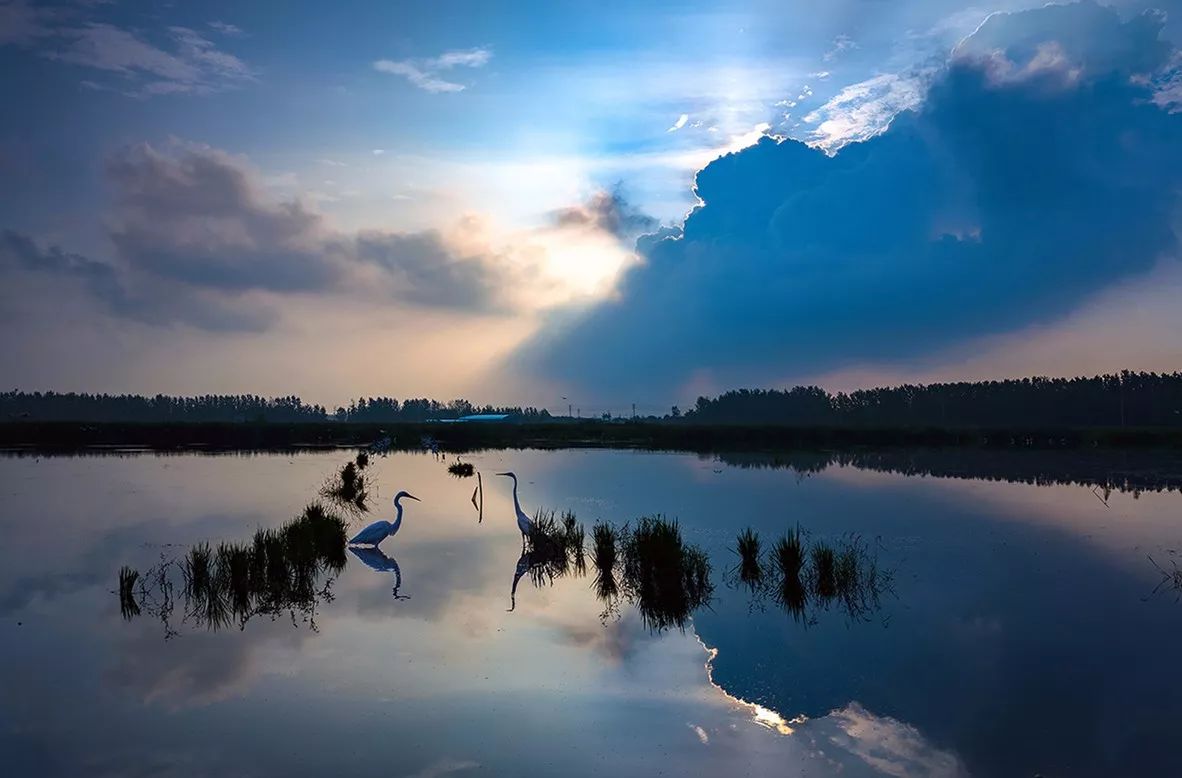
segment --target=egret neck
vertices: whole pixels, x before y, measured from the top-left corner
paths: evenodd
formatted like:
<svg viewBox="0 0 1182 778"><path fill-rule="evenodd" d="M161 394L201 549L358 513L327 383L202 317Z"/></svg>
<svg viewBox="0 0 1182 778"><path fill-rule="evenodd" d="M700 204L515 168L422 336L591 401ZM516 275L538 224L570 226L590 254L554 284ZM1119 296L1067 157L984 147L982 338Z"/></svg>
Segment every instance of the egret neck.
<svg viewBox="0 0 1182 778"><path fill-rule="evenodd" d="M515 510L516 514L520 515L523 513L521 509L518 497L518 483L515 475L511 475L513 482L513 495Z"/></svg>
<svg viewBox="0 0 1182 778"><path fill-rule="evenodd" d="M396 509L396 517L391 526L389 534L392 535L398 531L403 518L403 507L401 503L402 494L401 493L394 498L394 505Z"/></svg>

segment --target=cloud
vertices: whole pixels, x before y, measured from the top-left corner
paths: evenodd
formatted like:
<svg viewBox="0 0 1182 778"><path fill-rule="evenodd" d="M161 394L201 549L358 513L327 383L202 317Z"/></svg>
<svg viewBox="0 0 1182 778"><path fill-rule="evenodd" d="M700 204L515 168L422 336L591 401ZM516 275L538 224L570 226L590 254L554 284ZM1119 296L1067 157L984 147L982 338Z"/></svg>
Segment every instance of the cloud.
<svg viewBox="0 0 1182 778"><path fill-rule="evenodd" d="M396 233L377 231L362 231L352 242L351 250L356 259L382 268L400 288L408 290L403 296L407 301L426 306L452 308L475 312L500 307L495 297L501 281L498 269L479 255L464 255L451 246L440 232L429 230L415 233Z"/></svg>
<svg viewBox="0 0 1182 778"><path fill-rule="evenodd" d="M641 211L627 201L621 191L617 190L596 192L584 203L554 211L551 215L555 225L564 228L588 228L600 231L619 238L634 237L657 226L656 220Z"/></svg>
<svg viewBox="0 0 1182 778"><path fill-rule="evenodd" d="M688 114L683 114L665 131L670 133L679 130L685 126L688 120Z"/></svg>
<svg viewBox="0 0 1182 778"><path fill-rule="evenodd" d="M291 291L323 289L334 284L344 272L337 258L323 251L326 229L318 215L307 210L299 201L275 204L266 201L252 173L240 161L221 151L200 147L187 147L180 154L168 155L145 143L116 154L107 163L107 175L116 192L117 214L110 234L119 254L130 268L195 286L244 291L249 290Z"/></svg>
<svg viewBox="0 0 1182 778"><path fill-rule="evenodd" d="M848 35L842 34L835 37L829 50L823 56L824 62L830 62L847 52L859 48L858 44Z"/></svg>
<svg viewBox="0 0 1182 778"><path fill-rule="evenodd" d="M138 289L131 288L132 279L116 266L90 259L80 254L67 252L56 246L42 247L28 236L9 229L0 232L0 267L28 276L55 279L79 285L86 294L115 316L154 325L182 322L210 331L259 331L272 320L271 312L182 290L166 283L140 283ZM29 293L20 276L9 273L4 295L18 298ZM66 290L62 290L61 299L67 299Z"/></svg>
<svg viewBox="0 0 1182 778"><path fill-rule="evenodd" d="M219 33L223 35L236 37L244 34L244 30L233 24L215 20L207 22L207 26Z"/></svg>
<svg viewBox="0 0 1182 778"><path fill-rule="evenodd" d="M50 26L57 14L51 9L30 7L24 0L13 1L0 3L0 45L28 45L51 33Z"/></svg>
<svg viewBox="0 0 1182 778"><path fill-rule="evenodd" d="M1159 39L1160 17L1143 16L1124 22L1111 10L1083 3L990 17L976 33L989 56L979 56L971 38L931 80L918 107L894 116L887 129L830 156L802 142L768 139L712 162L696 176L696 192L701 201L674 238L641 242L644 258L619 282L617 296L571 322L545 328L521 357L549 378L597 393L677 392L706 377L725 385L812 373L859 360L890 360L1060 317L1113 281L1148 271L1158 259L1178 251L1174 226L1182 180L1182 118L1152 104L1152 81L1131 76L1159 73L1175 56ZM1029 76L998 81L994 67L1000 55ZM1051 42L1063 56L1046 57ZM1079 69L1078 78L1064 79L1067 69Z"/></svg>
<svg viewBox="0 0 1182 778"><path fill-rule="evenodd" d="M912 74L882 74L844 88L822 106L802 117L806 124L816 126L804 136L809 142L832 153L848 143L864 141L886 130L893 118L903 111L914 109L922 102L925 91L925 81L931 77L932 73L920 71ZM797 102L789 102L789 107L795 106Z"/></svg>
<svg viewBox="0 0 1182 778"><path fill-rule="evenodd" d="M855 701L843 708L832 712L824 720L825 728L832 724L833 733L828 738L831 745L857 756L878 773L901 778L908 776L927 776L931 778L959 778L970 773L955 754L937 749L913 726L890 717L874 715Z"/></svg>
<svg viewBox="0 0 1182 778"><path fill-rule="evenodd" d="M462 760L446 757L430 764L417 772L413 773L409 778L439 778L443 776L480 768L480 763L470 760Z"/></svg>
<svg viewBox="0 0 1182 778"><path fill-rule="evenodd" d="M413 85L425 91L434 93L457 92L465 90L467 85L444 79L439 73L459 67L482 68L493 58L490 50L482 48L448 51L435 58L398 60L379 59L371 65L378 72L402 76Z"/></svg>
<svg viewBox="0 0 1182 778"><path fill-rule="evenodd" d="M104 680L138 698L146 705L158 705L173 711L210 705L239 695L268 671L266 660L284 652L298 652L302 644L314 633L307 629L280 628L279 624L257 619L243 630L211 631L195 631L184 636L185 651L168 651L170 643L162 644L159 624L154 621L139 621L116 642L113 664L104 673Z"/></svg>
<svg viewBox="0 0 1182 778"><path fill-rule="evenodd" d="M275 200L266 193L262 176L243 159L203 145L174 141L164 149L143 143L111 155L105 170L114 205L106 220L113 257L104 262L54 246L42 247L32 237L10 230L0 233L0 264L42 281L55 280L81 290L115 316L152 324L184 323L204 329L261 331L273 324L284 299L318 296L350 302L442 309L473 316L535 310L593 292L632 256L620 243L656 226L654 221L628 204L618 191L593 193L586 202L554 212L545 227L499 236L481 219L466 215L446 229L411 231L368 229L354 232L338 229L300 199Z"/></svg>
<svg viewBox="0 0 1182 778"><path fill-rule="evenodd" d="M29 236L7 229L0 232L0 264L7 267L70 276L81 280L95 296L118 307L125 303L126 296L117 278L117 271L109 265L91 260L81 255L64 251L55 245L42 249Z"/></svg>
<svg viewBox="0 0 1182 778"><path fill-rule="evenodd" d="M48 59L118 76L123 80L111 84L98 84L140 98L170 94L210 94L241 86L257 79L254 71L236 56L220 49L211 41L190 28L175 26L167 28L162 36L168 45L164 47L151 42L135 32L108 23L91 22L80 25L39 24L35 37L47 41L40 53ZM21 37L10 42L27 45L31 42L27 22Z"/></svg>
<svg viewBox="0 0 1182 778"><path fill-rule="evenodd" d="M137 97L184 93L211 94L240 86L257 78L252 69L236 56L220 49L209 40L190 28L174 26L156 34L161 43L153 43L140 33L103 22L81 22L74 13L62 8L34 8L20 0L0 3L0 44L37 48L40 55L48 59L118 77L115 81L99 81L92 77L81 82L89 88L105 91L118 91ZM232 25L209 24L224 34L231 34Z"/></svg>
<svg viewBox="0 0 1182 778"><path fill-rule="evenodd" d="M1160 107L1172 113L1182 112L1182 52L1174 52L1169 65L1149 78L1144 79L1144 83L1149 84L1153 90L1153 102Z"/></svg>

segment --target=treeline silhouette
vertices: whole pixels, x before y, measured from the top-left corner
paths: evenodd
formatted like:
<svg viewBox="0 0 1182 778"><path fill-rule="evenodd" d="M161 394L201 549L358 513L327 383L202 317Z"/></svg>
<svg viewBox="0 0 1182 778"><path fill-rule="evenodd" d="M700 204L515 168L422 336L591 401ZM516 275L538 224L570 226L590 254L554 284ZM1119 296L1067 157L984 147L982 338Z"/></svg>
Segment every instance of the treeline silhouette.
<svg viewBox="0 0 1182 778"><path fill-rule="evenodd" d="M1053 378L1041 377L996 381L942 383L879 388L832 394L816 386L777 390L731 390L713 399L702 397L681 419L696 424L766 424L808 426L942 427L947 428L988 427L1182 427L1182 373L1150 373L1125 371L1115 374L1081 378Z"/></svg>
<svg viewBox="0 0 1182 778"><path fill-rule="evenodd" d="M811 428L955 429L1182 428L1182 373L1123 373L1083 378L1030 378L996 381L942 383L867 389L833 394L814 386L778 390L744 389L728 391L712 399L701 396L685 414L675 407L663 418L651 417L631 423L662 422L677 426L739 425ZM575 422L567 417L553 417L546 409L479 405L461 399L444 402L423 398L364 397L332 411L294 396L269 398L252 395L211 395L185 397L13 391L0 394L0 421L168 423L266 423L339 422L364 424L417 423L481 413L507 414L519 422L542 424L552 421Z"/></svg>
<svg viewBox="0 0 1182 778"><path fill-rule="evenodd" d="M479 406L462 399L455 400L445 403L425 398L399 400L387 397L363 398L353 402L347 407L338 407L334 413L331 420L357 422L421 422L433 419L453 419L474 414L506 414L525 421L543 421L551 417L549 411L530 407L485 405Z"/></svg>
<svg viewBox="0 0 1182 778"><path fill-rule="evenodd" d="M506 413L522 420L542 421L550 417L548 411L533 408L477 406L465 400L456 400L445 403L424 398L400 401L389 397L361 398L330 413L324 406L305 403L297 396L269 398L253 395L208 395L189 397L96 394L12 391L0 393L0 421L142 422L231 423L359 422L364 423L422 422L432 419L452 419L475 413Z"/></svg>

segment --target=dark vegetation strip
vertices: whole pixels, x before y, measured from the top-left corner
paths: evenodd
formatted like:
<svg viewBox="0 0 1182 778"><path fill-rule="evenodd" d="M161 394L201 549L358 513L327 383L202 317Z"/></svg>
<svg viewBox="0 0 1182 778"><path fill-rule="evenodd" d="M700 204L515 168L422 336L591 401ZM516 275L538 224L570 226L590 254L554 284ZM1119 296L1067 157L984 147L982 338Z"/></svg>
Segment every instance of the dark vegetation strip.
<svg viewBox="0 0 1182 778"><path fill-rule="evenodd" d="M1122 371L1115 374L1068 378L1037 377L1016 379L905 385L832 393L816 386L797 386L790 389L736 389L713 398L701 397L684 414L676 405L664 416L645 416L645 421L687 421L697 424L779 425L811 428L860 427L891 429L1105 429L1182 428L1182 372L1164 373ZM364 397L332 411L294 396L266 398L255 395L208 395L188 397L9 391L0 393L0 420L187 423L420 423L435 419L452 420L474 414L503 414L514 421L541 423L570 417L552 417L548 410L530 407L479 405L461 399L443 403L425 398ZM610 412L593 418L613 419Z"/></svg>
<svg viewBox="0 0 1182 778"><path fill-rule="evenodd" d="M305 448L364 446L387 435L394 439L394 448L417 449L424 434L437 440L442 450L457 452L494 448L618 447L705 452L805 449L845 449L857 447L961 447L991 449L1060 450L1086 448L1167 448L1182 451L1182 428L1060 428L816 427L773 425L706 425L681 422L579 422L542 424L488 423L440 424L268 423L92 423L31 421L0 423L0 448L45 451L65 451L106 447L142 448L156 450L283 450Z"/></svg>

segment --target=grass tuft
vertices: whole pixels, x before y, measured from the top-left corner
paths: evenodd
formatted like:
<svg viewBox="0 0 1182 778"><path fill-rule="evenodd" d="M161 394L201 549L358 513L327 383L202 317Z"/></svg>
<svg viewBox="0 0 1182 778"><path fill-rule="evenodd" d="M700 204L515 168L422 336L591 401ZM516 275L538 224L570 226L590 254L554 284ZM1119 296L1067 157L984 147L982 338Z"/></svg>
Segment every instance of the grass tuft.
<svg viewBox="0 0 1182 778"><path fill-rule="evenodd" d="M470 463L457 461L448 466L448 472L452 475L458 478L465 478L472 477L475 473L475 467Z"/></svg>
<svg viewBox="0 0 1182 778"><path fill-rule="evenodd" d="M739 580L753 590L757 589L762 583L763 577L763 570L760 562L761 542L757 533L752 528L747 528L738 535L736 543L736 553L740 556Z"/></svg>

